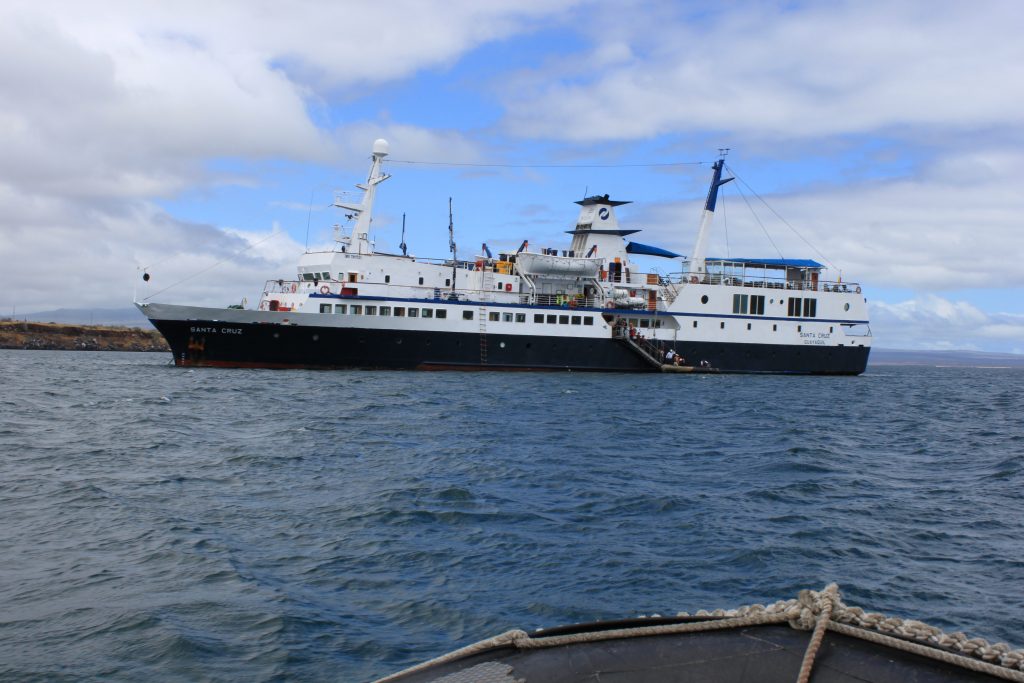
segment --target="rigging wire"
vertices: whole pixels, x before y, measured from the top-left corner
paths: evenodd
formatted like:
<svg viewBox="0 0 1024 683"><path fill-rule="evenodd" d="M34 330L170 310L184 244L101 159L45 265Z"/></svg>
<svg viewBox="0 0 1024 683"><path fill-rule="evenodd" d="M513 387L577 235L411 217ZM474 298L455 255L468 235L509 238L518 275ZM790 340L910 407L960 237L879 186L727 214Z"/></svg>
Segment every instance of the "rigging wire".
<svg viewBox="0 0 1024 683"><path fill-rule="evenodd" d="M777 246L757 214L753 209L749 201L746 196L738 186L735 188L750 210L756 221L759 225L774 249L778 253L780 260L785 258L780 250Z"/></svg>
<svg viewBox="0 0 1024 683"><path fill-rule="evenodd" d="M725 239L726 251L726 256L731 257L729 241L728 228L726 209L725 194L723 193L719 199L721 205L722 217L722 221Z"/></svg>
<svg viewBox="0 0 1024 683"><path fill-rule="evenodd" d="M219 261L168 286L143 298L142 301L146 301L168 290L209 271L238 256L272 238L286 233L283 231L276 230L266 237L257 241ZM173 257L169 257L160 262L161 263L168 260Z"/></svg>
<svg viewBox="0 0 1024 683"><path fill-rule="evenodd" d="M787 221L763 198L730 167L727 166L729 172L733 175L759 200L784 224L806 244L834 270L839 271L839 268L818 249L800 233Z"/></svg>
<svg viewBox="0 0 1024 683"><path fill-rule="evenodd" d="M692 165L697 166L712 163L704 161L624 164L549 164L531 163L519 164L497 163L451 162L387 159L388 163L415 165L449 166L462 167L516 168L623 168L683 166Z"/></svg>

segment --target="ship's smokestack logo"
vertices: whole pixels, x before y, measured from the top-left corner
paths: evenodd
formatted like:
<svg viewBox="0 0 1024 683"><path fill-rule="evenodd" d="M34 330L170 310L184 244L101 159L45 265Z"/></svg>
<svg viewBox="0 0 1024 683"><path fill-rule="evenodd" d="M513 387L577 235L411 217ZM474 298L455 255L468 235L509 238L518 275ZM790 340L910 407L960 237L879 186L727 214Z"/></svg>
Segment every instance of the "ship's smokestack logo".
<svg viewBox="0 0 1024 683"><path fill-rule="evenodd" d="M599 216L602 220L607 220L609 216L609 210L606 208L602 207L598 212Z"/></svg>

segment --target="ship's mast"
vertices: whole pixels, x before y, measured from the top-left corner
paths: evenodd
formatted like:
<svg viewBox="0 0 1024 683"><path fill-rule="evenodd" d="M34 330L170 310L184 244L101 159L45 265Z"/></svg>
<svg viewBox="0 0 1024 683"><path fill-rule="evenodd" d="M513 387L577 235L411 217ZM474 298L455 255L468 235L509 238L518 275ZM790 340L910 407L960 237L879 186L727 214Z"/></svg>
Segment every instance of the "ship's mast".
<svg viewBox="0 0 1024 683"><path fill-rule="evenodd" d="M389 146L386 140L378 139L373 143L372 162L366 184L357 184L357 188L364 190L362 201L358 204L354 204L335 201L334 206L352 211L356 217L356 223L353 229L350 244L351 250L359 254L372 254L372 248L369 238L369 232L372 221L372 211L377 185L391 177L390 174L383 173L381 169L384 157L389 154Z"/></svg>
<svg viewBox="0 0 1024 683"><path fill-rule="evenodd" d="M733 180L733 178L721 179L722 171L725 159L721 158L713 164L713 176L704 208L702 213L700 226L696 242L690 257L690 273L699 276L706 274L705 260L711 225L714 215L719 187Z"/></svg>

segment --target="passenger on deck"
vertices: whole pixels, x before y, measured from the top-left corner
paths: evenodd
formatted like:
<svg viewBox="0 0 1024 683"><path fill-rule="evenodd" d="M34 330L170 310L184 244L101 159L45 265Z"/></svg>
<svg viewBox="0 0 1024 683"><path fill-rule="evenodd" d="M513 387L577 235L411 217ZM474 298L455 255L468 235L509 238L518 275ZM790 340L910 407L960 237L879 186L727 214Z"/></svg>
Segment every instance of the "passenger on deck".
<svg viewBox="0 0 1024 683"><path fill-rule="evenodd" d="M679 354L675 354L674 359L674 365L679 366L681 366L685 364L685 359Z"/></svg>
<svg viewBox="0 0 1024 683"><path fill-rule="evenodd" d="M670 348L666 351L665 355L665 359L666 363L671 364L673 363L676 354L675 354L674 350Z"/></svg>

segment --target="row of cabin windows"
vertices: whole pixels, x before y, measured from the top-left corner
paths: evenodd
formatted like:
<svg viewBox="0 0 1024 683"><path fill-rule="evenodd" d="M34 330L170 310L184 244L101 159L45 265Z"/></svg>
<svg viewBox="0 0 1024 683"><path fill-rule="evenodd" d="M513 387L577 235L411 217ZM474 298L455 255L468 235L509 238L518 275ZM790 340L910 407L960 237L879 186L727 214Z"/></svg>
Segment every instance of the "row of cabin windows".
<svg viewBox="0 0 1024 683"><path fill-rule="evenodd" d="M534 323L559 324L584 325L589 326L593 326L593 317L589 316L569 315L541 314L534 314L533 319Z"/></svg>
<svg viewBox="0 0 1024 683"><path fill-rule="evenodd" d="M327 281L332 279L329 272L321 273L304 273L302 277L304 281L318 281L322 280ZM346 275L343 273L338 273L337 281L344 282L358 282L359 273L351 272ZM391 275L384 275L384 283L390 283ZM424 279L421 275L418 279L418 285L424 285ZM445 286L450 286L450 279L446 279Z"/></svg>
<svg viewBox="0 0 1024 683"><path fill-rule="evenodd" d="M764 315L765 307L765 296L761 295L733 294L733 314Z"/></svg>
<svg viewBox="0 0 1024 683"><path fill-rule="evenodd" d="M441 309L402 307L351 304L334 304L333 313L341 315L369 315L380 316L436 318L443 319L447 317L447 309ZM332 309L332 304L320 304L320 313L332 313Z"/></svg>
<svg viewBox="0 0 1024 683"><path fill-rule="evenodd" d="M788 297L788 316L799 317L816 317L816 299L810 298Z"/></svg>
<svg viewBox="0 0 1024 683"><path fill-rule="evenodd" d="M698 321L694 320L692 324L693 328L698 328ZM772 331L774 332L778 330L777 324L772 324ZM752 329L752 324L747 322L746 327L747 331ZM725 329L725 321L720 322L720 329ZM802 325L797 325L797 331L802 333ZM834 332L834 327L830 325L829 330L830 334Z"/></svg>

